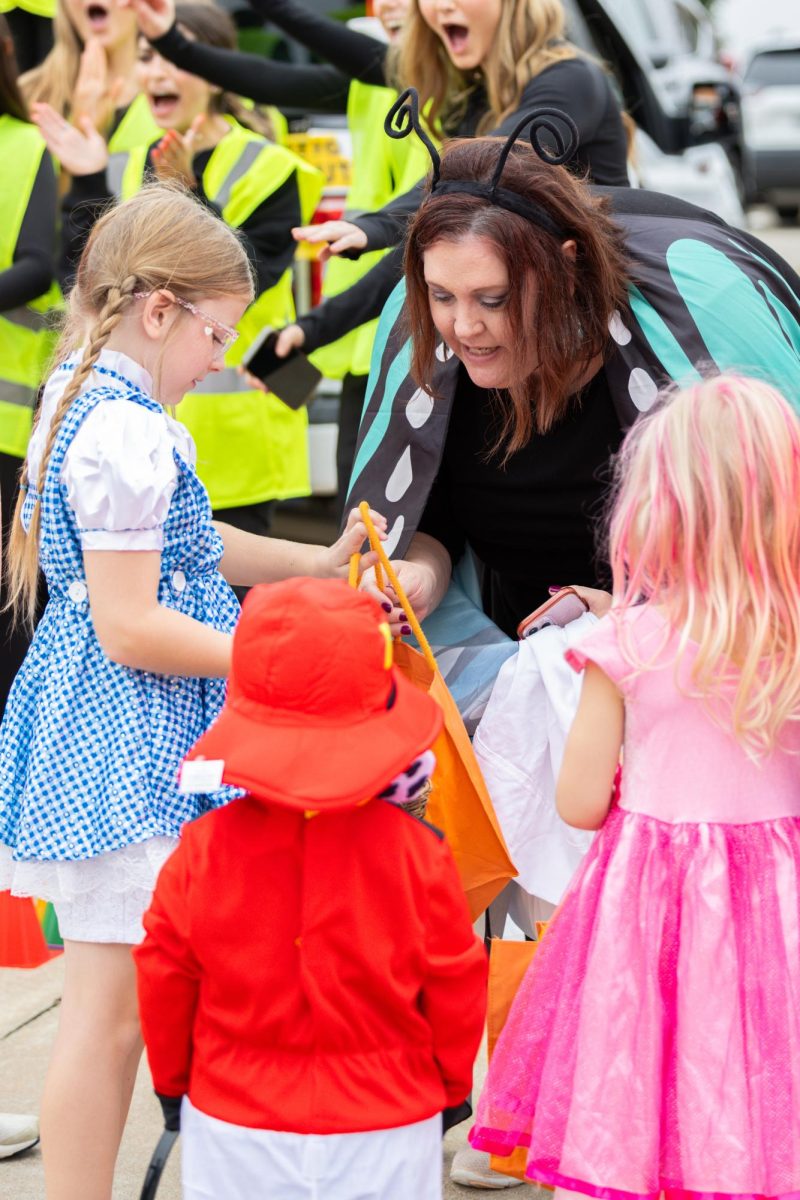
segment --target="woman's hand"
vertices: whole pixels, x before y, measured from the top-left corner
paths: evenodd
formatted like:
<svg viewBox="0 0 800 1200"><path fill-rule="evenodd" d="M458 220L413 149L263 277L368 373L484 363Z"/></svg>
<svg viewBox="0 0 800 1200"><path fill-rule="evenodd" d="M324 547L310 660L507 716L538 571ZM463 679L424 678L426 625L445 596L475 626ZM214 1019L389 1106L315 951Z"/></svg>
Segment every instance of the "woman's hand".
<svg viewBox="0 0 800 1200"><path fill-rule="evenodd" d="M352 249L365 250L367 245L367 236L361 229L349 221L335 220L291 229L295 241L306 241L312 244L326 243L320 252L319 260L325 262L331 257Z"/></svg>
<svg viewBox="0 0 800 1200"><path fill-rule="evenodd" d="M306 334L300 325L292 323L283 328L279 333L274 346L275 354L280 358L286 358L292 351L301 349L306 342Z"/></svg>
<svg viewBox="0 0 800 1200"><path fill-rule="evenodd" d="M86 176L104 170L108 163L109 156L107 144L88 115L78 116L78 127L72 125L57 113L48 103L32 103L31 108L31 118L39 129L50 151L72 176Z"/></svg>
<svg viewBox="0 0 800 1200"><path fill-rule="evenodd" d="M111 128L115 110L124 92L127 83L122 78L110 79L107 55L104 47L98 39L89 37L81 54L78 74L73 92L72 110L79 124L84 116L88 117L97 131L105 136Z"/></svg>
<svg viewBox="0 0 800 1200"><path fill-rule="evenodd" d="M140 31L149 41L165 35L175 22L175 7L174 0L119 0L120 7L131 7L135 13Z"/></svg>
<svg viewBox="0 0 800 1200"><path fill-rule="evenodd" d="M604 590L577 585L571 585L573 589L584 602L591 613L599 618L605 615L610 609L612 605L612 595Z"/></svg>
<svg viewBox="0 0 800 1200"><path fill-rule="evenodd" d="M329 576L347 578L350 566L350 560L354 554L359 552L368 537L367 529L358 509L353 509L349 514L344 532L331 547L321 548L319 574L324 577ZM370 516L381 540L385 540L387 524L386 518L370 508ZM369 551L361 557L361 566L366 569L373 566L378 557L374 552Z"/></svg>
<svg viewBox="0 0 800 1200"><path fill-rule="evenodd" d="M172 129L167 132L151 153L154 171L159 180L177 182L191 189L196 188L196 180L193 168L193 160L200 131L206 120L206 114L200 114L193 122L186 134L182 135L176 130Z"/></svg>
<svg viewBox="0 0 800 1200"><path fill-rule="evenodd" d="M405 560L392 560L392 565L406 595L409 606L418 620L422 621L435 606L437 590L436 574L428 565ZM387 614L387 620L394 636L407 635L412 632L407 611L403 607L392 585L385 579L382 592L377 586L374 569L368 569L362 577L362 587L376 597Z"/></svg>

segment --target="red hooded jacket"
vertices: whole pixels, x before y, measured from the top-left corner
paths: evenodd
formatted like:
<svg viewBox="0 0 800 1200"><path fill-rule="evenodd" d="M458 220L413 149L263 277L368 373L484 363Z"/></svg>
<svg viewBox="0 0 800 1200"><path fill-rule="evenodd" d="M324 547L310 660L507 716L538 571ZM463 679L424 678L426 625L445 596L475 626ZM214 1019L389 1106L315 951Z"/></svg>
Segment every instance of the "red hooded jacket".
<svg viewBox="0 0 800 1200"><path fill-rule="evenodd" d="M385 800L313 818L248 795L185 826L180 845L162 869L145 925L148 935L135 953L142 1025L156 1091L169 1097L188 1093L194 1107L221 1120L254 1128L323 1134L391 1128L422 1120L467 1097L485 1016L487 958L474 932L451 854L438 833Z"/></svg>

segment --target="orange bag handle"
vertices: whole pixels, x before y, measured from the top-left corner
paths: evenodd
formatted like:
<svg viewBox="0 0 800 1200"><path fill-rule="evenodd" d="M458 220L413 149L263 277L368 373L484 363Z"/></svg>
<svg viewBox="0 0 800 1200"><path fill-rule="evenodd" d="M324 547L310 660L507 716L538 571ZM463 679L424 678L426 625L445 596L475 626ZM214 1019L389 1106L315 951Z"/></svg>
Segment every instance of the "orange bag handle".
<svg viewBox="0 0 800 1200"><path fill-rule="evenodd" d="M406 594L380 540L370 514L369 504L365 500L359 504L359 511L367 530L370 547L378 556L378 562L375 567L376 583L379 589L384 590L383 571L386 574L400 602L425 659L432 671L438 672L438 666L434 655L418 620L410 605ZM357 589L359 580L359 568L361 555L357 553L351 556L349 568L349 585Z"/></svg>

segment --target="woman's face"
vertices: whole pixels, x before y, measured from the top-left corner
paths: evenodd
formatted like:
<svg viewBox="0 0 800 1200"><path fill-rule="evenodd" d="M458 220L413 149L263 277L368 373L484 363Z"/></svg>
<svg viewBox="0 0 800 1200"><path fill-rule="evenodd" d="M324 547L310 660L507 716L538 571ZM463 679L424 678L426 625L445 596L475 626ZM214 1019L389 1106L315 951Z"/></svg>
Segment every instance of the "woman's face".
<svg viewBox="0 0 800 1200"><path fill-rule="evenodd" d="M117 48L127 42L132 44L136 36L136 17L131 7L121 7L117 0L63 0L67 14L80 39L84 44L91 38L95 38L107 49Z"/></svg>
<svg viewBox="0 0 800 1200"><path fill-rule="evenodd" d="M395 45L399 40L410 9L411 0L373 0L373 14L381 23L390 43Z"/></svg>
<svg viewBox="0 0 800 1200"><path fill-rule="evenodd" d="M181 70L158 54L143 37L138 42L138 59L136 73L137 85L146 97L156 123L163 129L173 129L181 133L187 132L196 116L207 113L214 93L214 88L200 77ZM184 34L192 40L191 35L184 30Z"/></svg>
<svg viewBox="0 0 800 1200"><path fill-rule="evenodd" d="M489 55L501 16L503 0L417 0L422 17L442 41L454 66L461 71L469 71L480 67Z"/></svg>
<svg viewBox="0 0 800 1200"><path fill-rule="evenodd" d="M531 373L534 364L519 361L515 338L507 314L508 299L511 285L508 272L493 243L485 238L468 236L458 241L440 241L433 244L424 252L423 263L432 319L443 340L464 364L472 381L482 389L508 388Z"/></svg>

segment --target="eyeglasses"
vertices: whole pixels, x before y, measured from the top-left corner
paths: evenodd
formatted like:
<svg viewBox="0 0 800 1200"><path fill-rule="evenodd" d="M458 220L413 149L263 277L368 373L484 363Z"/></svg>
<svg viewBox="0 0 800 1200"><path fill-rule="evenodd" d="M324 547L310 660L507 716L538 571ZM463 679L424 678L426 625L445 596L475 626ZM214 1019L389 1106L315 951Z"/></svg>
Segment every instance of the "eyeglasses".
<svg viewBox="0 0 800 1200"><path fill-rule="evenodd" d="M186 300L173 294L165 289L160 289L169 300L205 322L204 334L212 339L214 347L214 358L221 359L235 343L239 336L239 332ZM137 299L146 299L154 292L147 293L136 292L133 297Z"/></svg>

